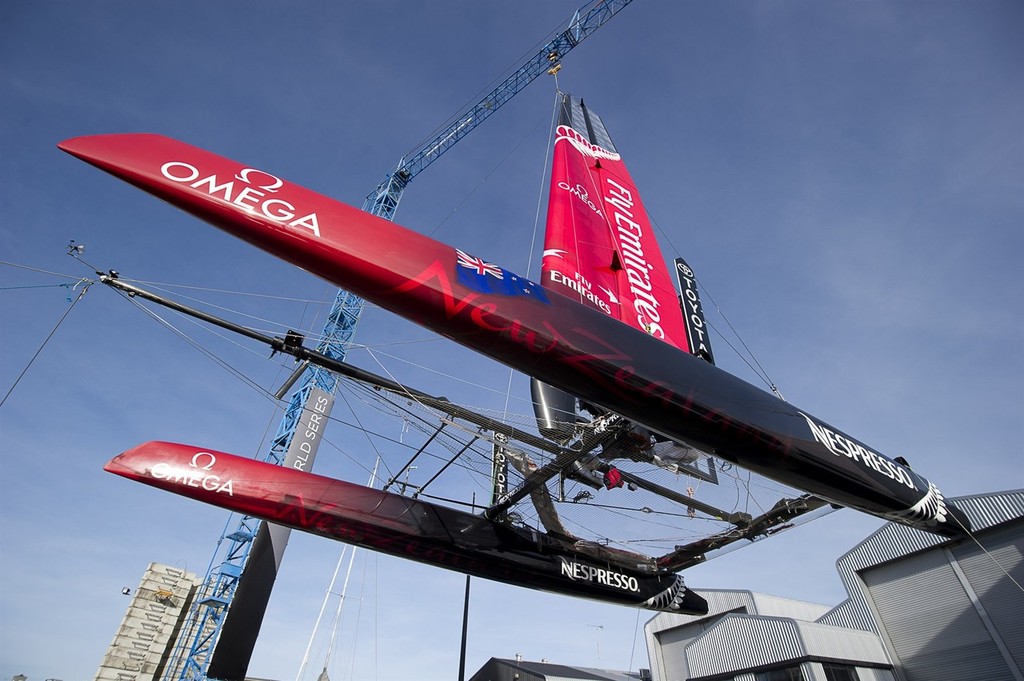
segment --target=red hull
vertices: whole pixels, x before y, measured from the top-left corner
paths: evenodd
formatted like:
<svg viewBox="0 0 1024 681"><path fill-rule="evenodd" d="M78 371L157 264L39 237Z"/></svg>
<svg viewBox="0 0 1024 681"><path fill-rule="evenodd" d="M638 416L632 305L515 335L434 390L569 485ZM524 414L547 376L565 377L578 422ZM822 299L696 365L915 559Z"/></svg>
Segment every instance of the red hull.
<svg viewBox="0 0 1024 681"><path fill-rule="evenodd" d="M163 442L149 442L121 454L104 466L109 472L200 501L282 525L400 557L506 583L563 594L669 612L705 614L708 606L702 598L685 588L680 577L651 565L644 569L632 569L588 556L537 535L449 508L339 480L190 446Z"/></svg>

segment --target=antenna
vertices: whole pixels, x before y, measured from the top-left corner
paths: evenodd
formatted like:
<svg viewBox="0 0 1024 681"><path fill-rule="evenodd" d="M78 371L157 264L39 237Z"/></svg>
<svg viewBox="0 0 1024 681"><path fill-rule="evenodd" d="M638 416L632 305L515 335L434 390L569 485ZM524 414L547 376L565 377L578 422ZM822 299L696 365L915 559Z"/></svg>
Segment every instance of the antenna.
<svg viewBox="0 0 1024 681"><path fill-rule="evenodd" d="M588 624L587 626L595 629L595 633L597 656L597 666L600 667L601 665L600 642L600 632L603 631L604 627L603 625Z"/></svg>

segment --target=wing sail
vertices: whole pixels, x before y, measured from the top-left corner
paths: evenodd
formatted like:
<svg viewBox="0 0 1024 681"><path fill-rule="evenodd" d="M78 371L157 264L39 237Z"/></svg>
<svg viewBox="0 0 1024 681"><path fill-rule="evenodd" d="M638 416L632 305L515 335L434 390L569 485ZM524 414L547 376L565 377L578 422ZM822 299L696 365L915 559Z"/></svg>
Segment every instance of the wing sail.
<svg viewBox="0 0 1024 681"><path fill-rule="evenodd" d="M601 119L580 100L565 94L562 99L554 149L542 274L542 284L685 351L689 351L686 330L674 287L638 190Z"/></svg>

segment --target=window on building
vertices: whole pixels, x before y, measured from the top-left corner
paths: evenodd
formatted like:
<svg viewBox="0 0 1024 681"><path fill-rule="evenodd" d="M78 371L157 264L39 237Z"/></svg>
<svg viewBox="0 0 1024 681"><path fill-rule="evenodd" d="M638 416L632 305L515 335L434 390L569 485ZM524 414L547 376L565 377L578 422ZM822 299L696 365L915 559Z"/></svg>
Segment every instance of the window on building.
<svg viewBox="0 0 1024 681"><path fill-rule="evenodd" d="M769 671L756 674L756 681L804 681L804 677L799 666L771 670Z"/></svg>
<svg viewBox="0 0 1024 681"><path fill-rule="evenodd" d="M857 681L858 676L854 667L845 665L833 664L822 664L827 681Z"/></svg>

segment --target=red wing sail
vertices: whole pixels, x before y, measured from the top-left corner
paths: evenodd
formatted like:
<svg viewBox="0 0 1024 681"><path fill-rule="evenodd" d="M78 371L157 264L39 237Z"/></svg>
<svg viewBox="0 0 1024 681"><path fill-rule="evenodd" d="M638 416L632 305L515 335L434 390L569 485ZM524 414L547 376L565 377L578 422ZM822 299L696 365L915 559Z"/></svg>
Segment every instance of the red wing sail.
<svg viewBox="0 0 1024 681"><path fill-rule="evenodd" d="M627 324L689 352L686 332L676 292L637 189L600 118L586 108L582 101L564 94L555 142L543 264L543 285L597 309Z"/></svg>

